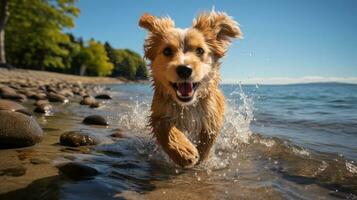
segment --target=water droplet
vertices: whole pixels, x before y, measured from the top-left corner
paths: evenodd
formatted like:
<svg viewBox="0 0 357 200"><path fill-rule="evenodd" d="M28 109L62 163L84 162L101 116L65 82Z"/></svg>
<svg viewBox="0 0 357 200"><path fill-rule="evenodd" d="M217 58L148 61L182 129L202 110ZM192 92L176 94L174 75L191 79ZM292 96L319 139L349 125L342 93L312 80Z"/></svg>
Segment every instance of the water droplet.
<svg viewBox="0 0 357 200"><path fill-rule="evenodd" d="M198 179L196 180L201 181L201 178L199 177L196 178Z"/></svg>
<svg viewBox="0 0 357 200"><path fill-rule="evenodd" d="M175 169L175 173L178 174L179 174L180 171L177 169Z"/></svg>
<svg viewBox="0 0 357 200"><path fill-rule="evenodd" d="M220 150L218 153L219 156L222 156L223 154L222 150L221 152Z"/></svg>
<svg viewBox="0 0 357 200"><path fill-rule="evenodd" d="M277 165L278 163L278 161L274 161L274 164Z"/></svg>
<svg viewBox="0 0 357 200"><path fill-rule="evenodd" d="M237 154L236 152L233 152L231 156L232 156L233 159L236 159L238 155Z"/></svg>

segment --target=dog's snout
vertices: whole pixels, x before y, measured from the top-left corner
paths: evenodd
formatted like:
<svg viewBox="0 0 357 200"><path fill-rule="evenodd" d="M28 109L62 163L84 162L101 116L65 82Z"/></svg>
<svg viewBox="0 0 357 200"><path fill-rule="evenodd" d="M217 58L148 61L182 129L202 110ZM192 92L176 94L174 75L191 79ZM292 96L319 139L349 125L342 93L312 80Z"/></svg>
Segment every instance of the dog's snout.
<svg viewBox="0 0 357 200"><path fill-rule="evenodd" d="M184 65L180 65L176 68L176 72L179 77L183 79L186 79L190 77L192 73L192 68L188 66Z"/></svg>

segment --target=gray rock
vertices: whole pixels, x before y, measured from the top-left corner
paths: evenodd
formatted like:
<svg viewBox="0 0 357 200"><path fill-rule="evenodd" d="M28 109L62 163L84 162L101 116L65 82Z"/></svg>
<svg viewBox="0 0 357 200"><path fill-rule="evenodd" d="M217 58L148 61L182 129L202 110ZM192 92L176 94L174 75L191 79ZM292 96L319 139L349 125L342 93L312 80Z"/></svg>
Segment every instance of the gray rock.
<svg viewBox="0 0 357 200"><path fill-rule="evenodd" d="M18 110L25 109L23 106L15 102L8 100L4 100L0 99L0 110L7 110L14 111Z"/></svg>
<svg viewBox="0 0 357 200"><path fill-rule="evenodd" d="M86 117L83 121L84 124L95 125L107 125L109 124L107 120L103 117L99 115L93 115Z"/></svg>
<svg viewBox="0 0 357 200"><path fill-rule="evenodd" d="M92 137L88 135L84 135L84 134L78 131L70 131L62 134L61 133L60 140L60 144L66 146L74 147L92 145L96 145L97 143L97 141Z"/></svg>
<svg viewBox="0 0 357 200"><path fill-rule="evenodd" d="M30 146L40 142L43 136L43 132L41 128L35 119L21 113L15 112L10 111L0 110L0 148L6 148L21 147Z"/></svg>

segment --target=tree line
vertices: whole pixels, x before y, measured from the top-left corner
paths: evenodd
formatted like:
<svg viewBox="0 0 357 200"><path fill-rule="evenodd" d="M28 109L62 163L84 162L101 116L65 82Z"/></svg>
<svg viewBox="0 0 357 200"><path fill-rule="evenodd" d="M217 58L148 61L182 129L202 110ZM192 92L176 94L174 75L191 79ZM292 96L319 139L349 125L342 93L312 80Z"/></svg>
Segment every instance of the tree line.
<svg viewBox="0 0 357 200"><path fill-rule="evenodd" d="M106 76L123 77L131 80L148 78L148 74L145 62L138 53L128 49L116 49L111 46L109 42L102 43L94 39L85 41L80 37L75 37L73 34L64 32L75 26L74 19L79 16L80 11L75 4L78 0L0 0L0 65L5 66L13 66L21 68L53 71L74 74L94 76Z"/></svg>

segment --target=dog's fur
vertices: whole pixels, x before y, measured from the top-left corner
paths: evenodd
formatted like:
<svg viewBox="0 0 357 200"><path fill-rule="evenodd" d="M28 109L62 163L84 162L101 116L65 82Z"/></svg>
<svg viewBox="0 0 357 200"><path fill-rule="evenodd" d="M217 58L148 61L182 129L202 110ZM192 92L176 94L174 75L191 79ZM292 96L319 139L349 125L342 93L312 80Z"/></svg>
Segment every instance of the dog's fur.
<svg viewBox="0 0 357 200"><path fill-rule="evenodd" d="M185 29L176 28L173 21L169 17L159 18L155 17L149 14L142 15L139 21L139 25L150 32L144 44L145 56L150 62L153 79L154 96L152 103L150 121L153 131L155 137L164 150L175 163L184 167L189 167L207 159L211 148L222 126L225 106L225 100L223 95L219 88L220 76L219 72L220 64L219 59L223 57L230 43L232 38L240 38L242 34L237 23L225 13L213 11L209 13L202 13L195 19L191 28ZM177 85L182 82L195 83L189 101L183 101L178 96L182 93L177 92ZM183 79L178 76L176 68L181 65L189 66L192 70L192 73L189 78Z"/></svg>

